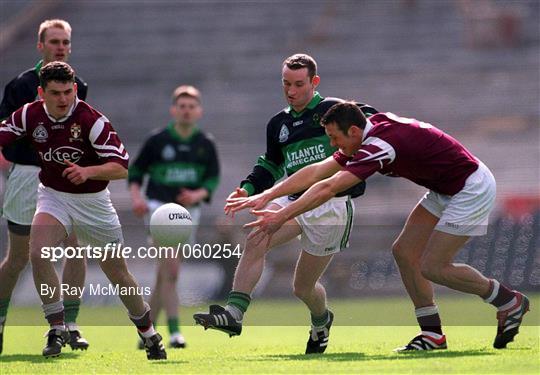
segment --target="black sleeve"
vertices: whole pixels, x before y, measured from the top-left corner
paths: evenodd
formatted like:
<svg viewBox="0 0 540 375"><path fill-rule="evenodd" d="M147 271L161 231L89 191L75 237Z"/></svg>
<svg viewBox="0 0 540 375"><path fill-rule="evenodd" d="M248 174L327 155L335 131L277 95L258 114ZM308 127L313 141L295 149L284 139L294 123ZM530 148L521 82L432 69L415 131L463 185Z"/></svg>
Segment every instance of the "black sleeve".
<svg viewBox="0 0 540 375"><path fill-rule="evenodd" d="M88 89L88 84L80 77L76 76L75 79L76 79L77 87L77 97L81 100L86 101Z"/></svg>
<svg viewBox="0 0 540 375"><path fill-rule="evenodd" d="M4 90L4 95L1 103L0 104L0 121L8 117L19 108L25 104L34 100L26 100L28 95L25 95L25 91L22 86L18 79L14 79L8 83Z"/></svg>
<svg viewBox="0 0 540 375"><path fill-rule="evenodd" d="M147 173L150 166L155 160L155 154L153 150L152 143L153 136L152 138L147 139L133 163L129 166L128 171L128 184L134 183L143 184L144 177Z"/></svg>
<svg viewBox="0 0 540 375"><path fill-rule="evenodd" d="M220 168L218 154L214 143L211 139L207 139L207 153L208 157L207 162L207 167L203 177L202 186L207 190L209 194L205 201L205 202L210 203L212 195L216 189L219 183L219 178Z"/></svg>
<svg viewBox="0 0 540 375"><path fill-rule="evenodd" d="M356 102L357 106L359 107L366 118L367 118L375 114L379 113L379 111L371 106L367 104Z"/></svg>
<svg viewBox="0 0 540 375"><path fill-rule="evenodd" d="M257 163L250 174L242 181L240 186L247 190L250 196L251 195L260 193L274 185L276 181L283 177L284 173L283 165L284 161L282 152L277 140L276 128L279 132L279 123L273 119L268 124L266 137L267 145L265 154L259 157Z"/></svg>

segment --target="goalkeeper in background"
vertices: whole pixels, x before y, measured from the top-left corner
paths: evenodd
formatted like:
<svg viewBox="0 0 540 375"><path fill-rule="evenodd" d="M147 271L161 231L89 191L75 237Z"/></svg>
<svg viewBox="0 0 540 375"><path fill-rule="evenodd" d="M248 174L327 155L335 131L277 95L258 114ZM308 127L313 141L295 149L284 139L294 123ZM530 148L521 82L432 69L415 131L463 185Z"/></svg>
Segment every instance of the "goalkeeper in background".
<svg viewBox="0 0 540 375"><path fill-rule="evenodd" d="M170 111L172 121L164 128L150 136L145 142L140 152L129 169L129 183L133 212L140 217L151 214L164 203L175 202L187 208L192 217L194 229L190 239L191 244L195 241L196 229L200 219L200 203L209 201L219 182L219 163L215 144L211 136L198 127L198 122L202 116L201 94L194 86L183 85L174 89ZM150 305L153 313L152 321L156 321L161 309L165 309L170 336L170 347L175 348L185 348L185 339L180 332L179 319L179 303L177 284L180 263L179 259L159 259L155 286L150 301ZM145 198L141 189L145 175L149 175Z"/></svg>

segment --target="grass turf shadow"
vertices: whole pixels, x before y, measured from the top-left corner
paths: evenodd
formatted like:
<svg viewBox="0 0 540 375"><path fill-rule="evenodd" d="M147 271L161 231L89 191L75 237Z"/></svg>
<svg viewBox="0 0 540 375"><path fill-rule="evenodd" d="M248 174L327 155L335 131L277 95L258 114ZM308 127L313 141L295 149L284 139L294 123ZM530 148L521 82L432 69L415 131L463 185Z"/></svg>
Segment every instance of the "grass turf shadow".
<svg viewBox="0 0 540 375"><path fill-rule="evenodd" d="M6 362L21 362L44 363L52 363L56 360L66 360L66 359L70 360L79 358L79 355L76 353L67 352L69 353L62 353L59 357L51 358L46 358L40 354L4 354L0 355L0 363Z"/></svg>
<svg viewBox="0 0 540 375"><path fill-rule="evenodd" d="M270 355L259 357L259 361L294 360L301 360L305 361L314 360L320 360L332 362L349 361L384 360L403 360L423 358L449 358L462 357L485 356L495 355L496 353L483 350L444 351L438 350L434 351L423 351L407 353L390 353L386 355L369 355L359 352L327 353L321 354L312 354L308 355L302 354L293 354L287 355L283 354L279 355Z"/></svg>

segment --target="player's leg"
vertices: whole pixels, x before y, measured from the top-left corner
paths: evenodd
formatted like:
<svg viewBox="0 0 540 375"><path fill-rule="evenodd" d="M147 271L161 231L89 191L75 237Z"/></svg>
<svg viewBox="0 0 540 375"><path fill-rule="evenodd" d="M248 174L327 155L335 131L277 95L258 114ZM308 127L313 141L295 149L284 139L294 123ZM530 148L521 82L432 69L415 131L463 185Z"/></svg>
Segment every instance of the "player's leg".
<svg viewBox="0 0 540 375"><path fill-rule="evenodd" d="M58 276L50 259L40 257L43 248L58 246L66 238L67 234L65 227L60 221L50 214L42 212L38 212L34 217L31 230L30 241L30 257L34 281L37 291L42 302L42 307L46 318L49 323L50 327L46 346L43 350L43 355L47 357L59 356L62 347L69 339L69 334L65 328L64 315L64 309Z"/></svg>
<svg viewBox="0 0 540 375"><path fill-rule="evenodd" d="M319 353L323 353L328 345L329 331L333 321L333 313L327 308L326 293L324 286L318 281L332 259L333 255L321 256L312 255L303 250L299 257L296 267L294 276L293 289L295 296L302 300L306 304L310 311L311 317L311 325L310 336L307 343L306 354Z"/></svg>
<svg viewBox="0 0 540 375"><path fill-rule="evenodd" d="M150 314L150 318L152 322L156 323L159 317L162 308L161 285L160 268L160 264L158 261L156 268L156 277L154 287L152 290L149 300L149 304L151 312ZM142 350L145 349L144 340L138 340L138 349Z"/></svg>
<svg viewBox="0 0 540 375"><path fill-rule="evenodd" d="M77 294L72 294L64 296L65 323L70 335L70 347L74 350L86 350L89 346L88 342L81 334L81 332L76 322L80 307L82 295ZM75 257L71 259L67 259L64 265L62 275L62 283L71 287L83 288L85 284L86 268L86 260L84 257L80 258ZM63 242L64 247L70 247L77 248L78 242L74 232Z"/></svg>
<svg viewBox="0 0 540 375"><path fill-rule="evenodd" d="M162 338L155 330L150 317L151 310L149 305L143 300L142 296L138 293L131 292L126 294L121 293L119 297L128 311L129 317L136 327L141 338L145 343L148 359L166 359L166 352L161 342ZM99 262L101 268L111 283L118 286L120 290L137 291L139 287L135 279L128 269L125 260L119 256L115 256Z"/></svg>
<svg viewBox="0 0 540 375"><path fill-rule="evenodd" d="M178 254L177 258L174 257L161 259L158 272L158 277L160 280L160 291L161 301L166 312L168 330L170 335L169 344L171 348L185 348L186 344L184 336L180 333L179 310L180 304L178 290L178 279L182 258L182 254ZM192 245L196 244L197 232L198 226L200 222L201 212L200 207L194 206L189 208L189 212L192 218L192 227L190 237L188 243Z"/></svg>
<svg viewBox="0 0 540 375"><path fill-rule="evenodd" d="M88 243L92 246L108 250L103 258L99 260L99 265L111 283L120 290L129 291L125 293L120 293L120 299L128 311L129 317L137 328L139 336L144 340L148 359L166 359L166 352L161 342L162 338L155 330L150 317L150 307L142 298L139 287L134 277L129 271L125 260L119 250L123 241L122 230L118 216L112 204L108 190L86 195L85 199L81 199L75 194L64 194L63 198L66 202L74 223L75 232L79 240L84 243Z"/></svg>
<svg viewBox="0 0 540 375"><path fill-rule="evenodd" d="M30 227L35 211L39 168L34 166L26 166L13 164L6 180L2 212L8 223L8 241L7 256L0 265L0 353L2 353L4 330L11 295L20 274L25 267L29 260L29 245Z"/></svg>
<svg viewBox="0 0 540 375"><path fill-rule="evenodd" d="M164 309L166 313L167 321L170 337L170 346L174 348L185 348L185 340L180 331L179 318L179 300L178 296L177 283L181 259L179 258L166 258L160 260L160 267L158 272L158 276L161 280L160 291L161 301L163 301Z"/></svg>
<svg viewBox="0 0 540 375"><path fill-rule="evenodd" d="M3 347L3 343L4 329L10 300L12 293L20 274L26 266L29 260L29 240L30 226L24 226L15 224L8 221L8 240L7 255L0 265L0 354L2 353Z"/></svg>
<svg viewBox="0 0 540 375"><path fill-rule="evenodd" d="M495 348L505 348L507 343L513 341L514 336L518 333L523 316L529 310L529 302L527 297L521 293L510 289L496 280L487 278L474 268L465 264L453 263L454 257L467 241L469 237L450 234L435 230L428 243L422 260L421 269L423 275L431 281L448 287L452 289L479 296L496 307L498 311L497 317L499 324L496 338L494 344Z"/></svg>
<svg viewBox="0 0 540 375"><path fill-rule="evenodd" d="M264 268L266 253L272 248L287 242L301 234L301 228L295 220L291 220L286 223L273 235L269 247L267 247L266 241L262 241L258 238L251 238L246 240L244 250L238 263L233 282L233 287L230 293L225 307L217 305L211 305L208 313L200 313L194 314L194 318L197 324L203 325L205 329L211 328L220 330L232 336L241 334L243 316L247 309L251 301L251 293L260 279ZM280 206L273 203L268 206L268 209L278 209Z"/></svg>
<svg viewBox="0 0 540 375"><path fill-rule="evenodd" d="M497 348L505 348L508 343L512 341L518 332L524 315L529 310L529 302L527 297L520 292L511 290L496 280L486 278L478 271L468 265L453 263L454 257L467 241L470 236L481 236L487 233L489 214L494 206L496 191L495 179L488 168L481 161L477 170L468 177L462 190L449 198L440 220L424 251L421 267L423 275L429 279L450 288L482 297L484 301L493 305L498 309L497 317L498 323L497 333L493 346Z"/></svg>
<svg viewBox="0 0 540 375"><path fill-rule="evenodd" d="M416 318L421 330L421 334L417 335L405 346L395 349L399 352L403 352L447 348L446 339L443 333L437 305L435 304L432 283L422 275L420 268L421 258L433 230L439 219L419 203L413 210L409 216L402 231L393 245L392 251L400 272L403 283L414 305Z"/></svg>

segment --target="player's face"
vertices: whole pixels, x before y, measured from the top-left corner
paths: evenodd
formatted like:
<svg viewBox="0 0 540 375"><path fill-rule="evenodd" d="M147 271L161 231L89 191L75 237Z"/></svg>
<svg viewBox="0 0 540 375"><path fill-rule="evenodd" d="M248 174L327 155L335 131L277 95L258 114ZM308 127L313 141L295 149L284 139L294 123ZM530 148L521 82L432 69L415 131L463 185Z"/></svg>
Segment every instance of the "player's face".
<svg viewBox="0 0 540 375"><path fill-rule="evenodd" d="M314 92L319 83L320 79L317 75L312 78L314 79L310 79L307 68L304 68L293 70L284 65L282 72L282 81L285 97L287 102L295 111L299 112L303 110L311 100L313 98Z"/></svg>
<svg viewBox="0 0 540 375"><path fill-rule="evenodd" d="M49 114L56 119L60 119L66 115L74 103L76 95L77 85L72 82L65 83L56 81L52 81L47 84L45 89L38 87L38 92L40 96L44 101Z"/></svg>
<svg viewBox="0 0 540 375"><path fill-rule="evenodd" d="M198 120L199 121L202 115L202 109L201 105L197 99L190 97L184 97L177 98L176 104L171 107L171 114L176 123L180 124L189 125L195 124Z"/></svg>
<svg viewBox="0 0 540 375"><path fill-rule="evenodd" d="M38 42L37 48L41 53L45 64L54 61L60 61L67 62L68 59L71 52L71 35L65 30L57 27L53 27L46 30L45 33L44 42Z"/></svg>
<svg viewBox="0 0 540 375"><path fill-rule="evenodd" d="M339 148L342 153L348 156L353 156L357 152L361 145L363 131L359 128L355 126L350 127L347 133L345 133L338 128L337 124L333 123L325 125L325 131L330 139L331 146Z"/></svg>

